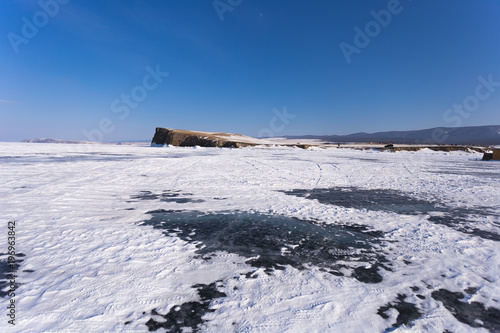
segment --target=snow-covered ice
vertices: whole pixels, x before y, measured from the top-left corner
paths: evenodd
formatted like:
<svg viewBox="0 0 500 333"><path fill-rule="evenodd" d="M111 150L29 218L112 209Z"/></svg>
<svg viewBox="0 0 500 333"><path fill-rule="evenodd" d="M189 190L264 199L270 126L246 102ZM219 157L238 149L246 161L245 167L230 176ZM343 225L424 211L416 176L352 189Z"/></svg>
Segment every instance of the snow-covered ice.
<svg viewBox="0 0 500 333"><path fill-rule="evenodd" d="M22 253L15 268L17 288L15 292L16 316L15 327L8 323L7 308L11 298L1 293L1 332L87 332L110 331L139 332L158 328L158 332L186 327L204 332L376 332L386 331L475 332L500 331L500 164L495 161L480 161L482 154L459 152L381 152L373 150L267 147L235 149L48 144L0 143L0 217L2 229L0 278L3 292L8 291L7 247L8 221L16 221L16 253Z"/></svg>

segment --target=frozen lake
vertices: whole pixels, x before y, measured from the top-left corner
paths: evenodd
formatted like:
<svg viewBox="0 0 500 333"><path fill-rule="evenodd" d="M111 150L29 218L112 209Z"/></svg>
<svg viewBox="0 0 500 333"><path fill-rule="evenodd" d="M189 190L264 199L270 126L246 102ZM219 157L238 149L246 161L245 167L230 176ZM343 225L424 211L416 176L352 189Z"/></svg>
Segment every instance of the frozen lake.
<svg viewBox="0 0 500 333"><path fill-rule="evenodd" d="M15 274L16 326L9 325L5 315L0 324L1 332L92 331L306 332L382 332L386 331L479 332L500 332L500 162L480 160L483 154L459 152L385 152L344 149L253 148L235 149L8 143L0 143L0 213L4 235L0 244L0 308L9 306L9 277ZM7 222L16 221L16 265L7 263Z"/></svg>

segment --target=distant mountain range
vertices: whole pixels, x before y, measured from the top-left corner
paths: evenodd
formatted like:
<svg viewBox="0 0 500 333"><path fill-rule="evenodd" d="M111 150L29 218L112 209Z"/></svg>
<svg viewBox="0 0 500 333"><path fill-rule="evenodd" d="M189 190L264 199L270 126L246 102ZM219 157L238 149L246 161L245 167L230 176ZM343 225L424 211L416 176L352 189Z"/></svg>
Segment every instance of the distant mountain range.
<svg viewBox="0 0 500 333"><path fill-rule="evenodd" d="M316 139L334 143L341 142L375 142L401 144L447 144L470 145L500 145L500 125L490 125L488 126L460 127L440 127L422 130L404 131L395 131L371 133L358 133L347 135L323 135L287 136L286 139Z"/></svg>
<svg viewBox="0 0 500 333"><path fill-rule="evenodd" d="M84 144L89 142L83 141L79 141L65 140L46 138L40 138L38 139L26 139L21 141L21 142L28 143L50 143L69 144Z"/></svg>
<svg viewBox="0 0 500 333"><path fill-rule="evenodd" d="M20 141L20 142L29 143L40 143L63 144L105 144L124 145L145 144L151 142L148 140L130 141L124 142L120 141L114 142L97 142L81 141L67 140L47 138L39 138L35 139L25 139Z"/></svg>

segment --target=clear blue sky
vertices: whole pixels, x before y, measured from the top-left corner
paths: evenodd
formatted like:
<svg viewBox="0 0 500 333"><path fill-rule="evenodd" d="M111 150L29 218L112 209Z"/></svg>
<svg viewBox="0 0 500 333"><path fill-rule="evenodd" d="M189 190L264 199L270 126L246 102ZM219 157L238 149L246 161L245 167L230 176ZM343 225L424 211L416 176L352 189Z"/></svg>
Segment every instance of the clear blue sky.
<svg viewBox="0 0 500 333"><path fill-rule="evenodd" d="M466 126L500 124L500 84L479 88L480 98L475 98L480 76L500 83L500 0L418 0L362 1L218 0L216 10L213 0L198 1L124 0L40 0L46 7L45 13L37 1L18 0L0 2L0 142L44 137L79 140L87 139L83 131L103 141L136 140L151 140L156 126L196 130L234 132L255 136L265 132L277 135L328 134L419 129L442 126ZM355 46L355 27L372 29L369 45L360 38L356 53L350 54L349 64L340 44ZM390 22L376 23L371 11L379 12L389 8ZM445 111L464 101L468 101L471 112ZM283 120L277 118L273 109L284 111L296 117ZM162 74L155 79L148 74L147 66L154 72L158 65Z"/></svg>

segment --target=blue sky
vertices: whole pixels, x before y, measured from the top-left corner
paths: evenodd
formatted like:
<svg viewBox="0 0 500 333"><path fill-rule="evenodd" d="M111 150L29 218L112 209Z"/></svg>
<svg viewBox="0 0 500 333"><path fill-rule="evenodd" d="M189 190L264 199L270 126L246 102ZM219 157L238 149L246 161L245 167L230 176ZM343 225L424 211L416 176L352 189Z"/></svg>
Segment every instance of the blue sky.
<svg viewBox="0 0 500 333"><path fill-rule="evenodd" d="M34 1L19 0L0 2L0 142L44 137L79 140L114 141L151 139L156 126L196 130L239 133L254 136L265 133L274 135L333 134L419 129L442 126L474 126L500 123L500 2L495 0L474 1L470 0L311 1L269 0L146 1L48 0ZM346 55L340 45L349 45L358 51ZM453 109L453 105L468 103L468 110Z"/></svg>

